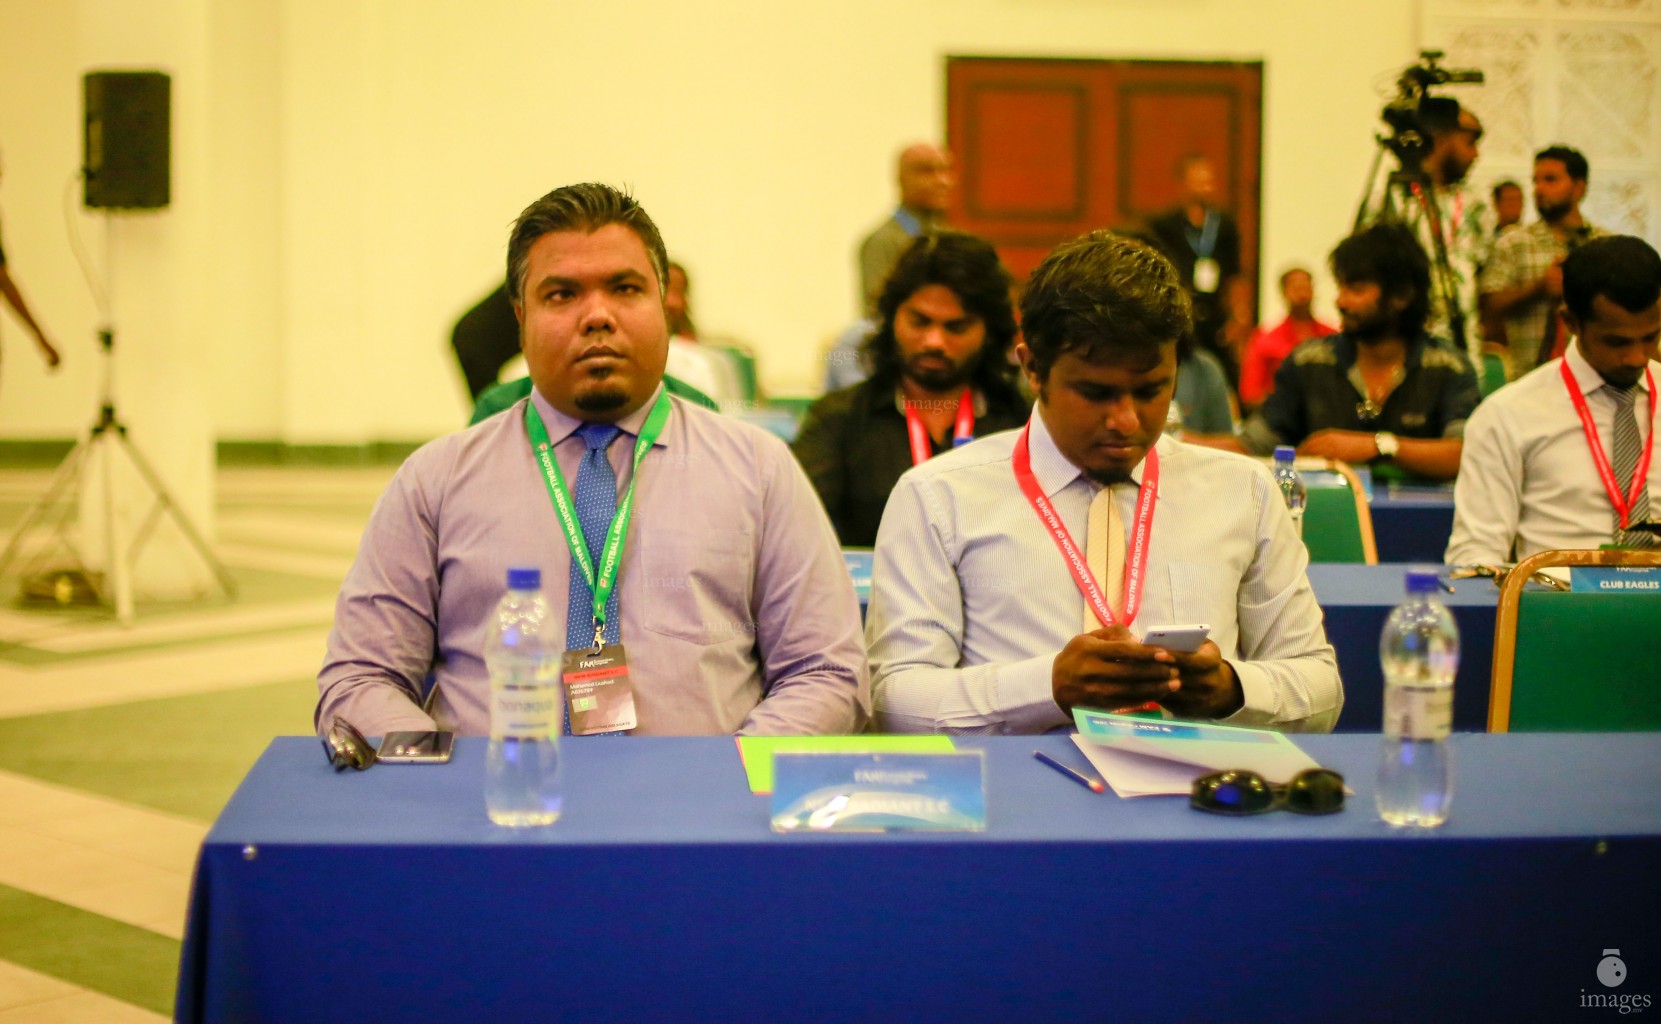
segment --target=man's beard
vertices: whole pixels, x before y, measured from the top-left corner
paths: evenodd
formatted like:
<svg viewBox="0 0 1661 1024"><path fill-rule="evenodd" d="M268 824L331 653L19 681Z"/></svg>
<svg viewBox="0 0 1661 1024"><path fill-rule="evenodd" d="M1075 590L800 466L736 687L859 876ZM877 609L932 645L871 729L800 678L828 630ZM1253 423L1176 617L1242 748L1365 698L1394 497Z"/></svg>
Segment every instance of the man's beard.
<svg viewBox="0 0 1661 1024"><path fill-rule="evenodd" d="M1368 344L1382 340L1390 335L1395 326L1389 317L1380 311L1376 310L1365 317L1352 319L1348 317L1343 318L1344 333L1353 340L1362 344Z"/></svg>
<svg viewBox="0 0 1661 1024"><path fill-rule="evenodd" d="M1536 200L1536 208L1541 218L1549 223L1557 223L1570 214L1574 208L1574 204L1571 200L1553 204L1543 204Z"/></svg>
<svg viewBox="0 0 1661 1024"><path fill-rule="evenodd" d="M926 356L922 355L913 356L906 360L903 372L906 377L926 390L936 392L944 392L959 389L969 380L978 362L978 353L958 363L943 354L929 353L927 357L940 360L925 366L918 365Z"/></svg>
<svg viewBox="0 0 1661 1024"><path fill-rule="evenodd" d="M629 401L629 394L619 386L612 386L597 390L582 392L575 397L575 405L584 412L597 413L610 413L622 407Z"/></svg>

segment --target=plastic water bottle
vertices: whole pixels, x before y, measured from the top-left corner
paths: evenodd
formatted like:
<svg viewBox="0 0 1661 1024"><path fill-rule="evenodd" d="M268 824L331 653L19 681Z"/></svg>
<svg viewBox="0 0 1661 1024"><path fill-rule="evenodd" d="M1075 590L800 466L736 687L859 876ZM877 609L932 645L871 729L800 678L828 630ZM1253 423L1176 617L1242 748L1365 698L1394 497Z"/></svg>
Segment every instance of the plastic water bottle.
<svg viewBox="0 0 1661 1024"><path fill-rule="evenodd" d="M1437 574L1428 570L1409 570L1406 580L1407 599L1390 614L1381 636L1380 653L1385 682L1383 743L1376 792L1377 805L1381 818L1392 826L1438 827L1447 819L1453 789L1453 768L1447 738L1451 728L1453 689L1459 658L1458 628L1448 609L1435 596L1439 588Z"/></svg>
<svg viewBox="0 0 1661 1024"><path fill-rule="evenodd" d="M540 570L532 568L508 569L506 593L497 606L484 650L491 683L490 714L491 728L486 767L485 800L490 820L501 826L534 826L551 824L559 818L562 804L562 776L559 743L564 723L560 673L564 644L564 623L555 623L541 588Z"/></svg>
<svg viewBox="0 0 1661 1024"><path fill-rule="evenodd" d="M1305 507L1307 502L1307 491L1301 476L1294 466L1295 450L1292 446L1277 446L1274 450L1274 477L1289 511L1300 538L1302 534Z"/></svg>
<svg viewBox="0 0 1661 1024"><path fill-rule="evenodd" d="M1177 440L1183 440L1183 416L1180 406L1173 395L1173 397L1168 407L1163 433Z"/></svg>

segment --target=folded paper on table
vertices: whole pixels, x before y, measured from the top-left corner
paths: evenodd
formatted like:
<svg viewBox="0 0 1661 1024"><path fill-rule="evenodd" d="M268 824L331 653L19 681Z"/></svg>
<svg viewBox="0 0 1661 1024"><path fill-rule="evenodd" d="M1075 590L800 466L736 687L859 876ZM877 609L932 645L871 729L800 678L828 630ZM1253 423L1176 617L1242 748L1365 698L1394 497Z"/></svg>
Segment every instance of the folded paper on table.
<svg viewBox="0 0 1661 1024"><path fill-rule="evenodd" d="M1187 795L1194 779L1207 772L1228 769L1252 770L1279 784L1301 771L1320 766L1279 731L1217 725L1213 723L1139 718L1077 708L1073 713L1079 731L1073 740L1119 796Z"/></svg>
<svg viewBox="0 0 1661 1024"><path fill-rule="evenodd" d="M951 752L956 749L950 737L942 735L854 735L850 736L757 736L735 737L737 747L752 793L767 794L773 791L773 756L779 753L926 753Z"/></svg>

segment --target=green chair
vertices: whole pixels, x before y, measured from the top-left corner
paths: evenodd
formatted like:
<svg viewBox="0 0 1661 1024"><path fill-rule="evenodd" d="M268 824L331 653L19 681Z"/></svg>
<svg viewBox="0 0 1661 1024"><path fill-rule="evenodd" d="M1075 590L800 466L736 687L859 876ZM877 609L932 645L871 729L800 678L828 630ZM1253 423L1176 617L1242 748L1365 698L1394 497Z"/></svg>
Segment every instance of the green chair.
<svg viewBox="0 0 1661 1024"><path fill-rule="evenodd" d="M1502 357L1495 353L1483 353L1481 365L1477 367L1481 395L1485 397L1507 384L1507 377L1505 363Z"/></svg>
<svg viewBox="0 0 1661 1024"><path fill-rule="evenodd" d="M714 350L725 354L731 362L737 376L741 391L741 399L747 403L754 403L758 397L759 391L756 357L746 349L736 345L726 344L711 346Z"/></svg>
<svg viewBox="0 0 1661 1024"><path fill-rule="evenodd" d="M534 387L529 376L492 385L481 392L476 401L469 424L475 424L510 407L530 394ZM665 390L674 395L713 410L719 410L715 401L701 390L666 374L663 379Z"/></svg>
<svg viewBox="0 0 1661 1024"><path fill-rule="evenodd" d="M1378 558L1370 507L1359 479L1353 469L1345 463L1317 458L1301 457L1293 464L1304 476L1307 494L1303 525L1303 538L1311 562L1377 564Z"/></svg>
<svg viewBox="0 0 1661 1024"><path fill-rule="evenodd" d="M1525 583L1541 568L1571 566L1661 566L1661 552L1628 550L1543 551L1521 562L1505 578L1498 607L1490 689L1488 731L1661 731L1661 592L1580 593L1524 590Z"/></svg>

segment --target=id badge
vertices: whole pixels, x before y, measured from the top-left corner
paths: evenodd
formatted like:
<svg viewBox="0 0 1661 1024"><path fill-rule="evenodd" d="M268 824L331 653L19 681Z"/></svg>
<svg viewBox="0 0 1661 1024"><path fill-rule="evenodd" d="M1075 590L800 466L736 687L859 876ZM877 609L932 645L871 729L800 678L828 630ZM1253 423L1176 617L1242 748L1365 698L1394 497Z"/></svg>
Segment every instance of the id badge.
<svg viewBox="0 0 1661 1024"><path fill-rule="evenodd" d="M1196 260L1193 275L1194 287L1197 292L1209 294L1216 291L1220 283L1220 268L1218 262L1212 257L1203 257Z"/></svg>
<svg viewBox="0 0 1661 1024"><path fill-rule="evenodd" d="M624 645L605 645L597 654L590 647L569 651L564 654L562 677L572 734L581 736L625 731L636 727L636 712Z"/></svg>

